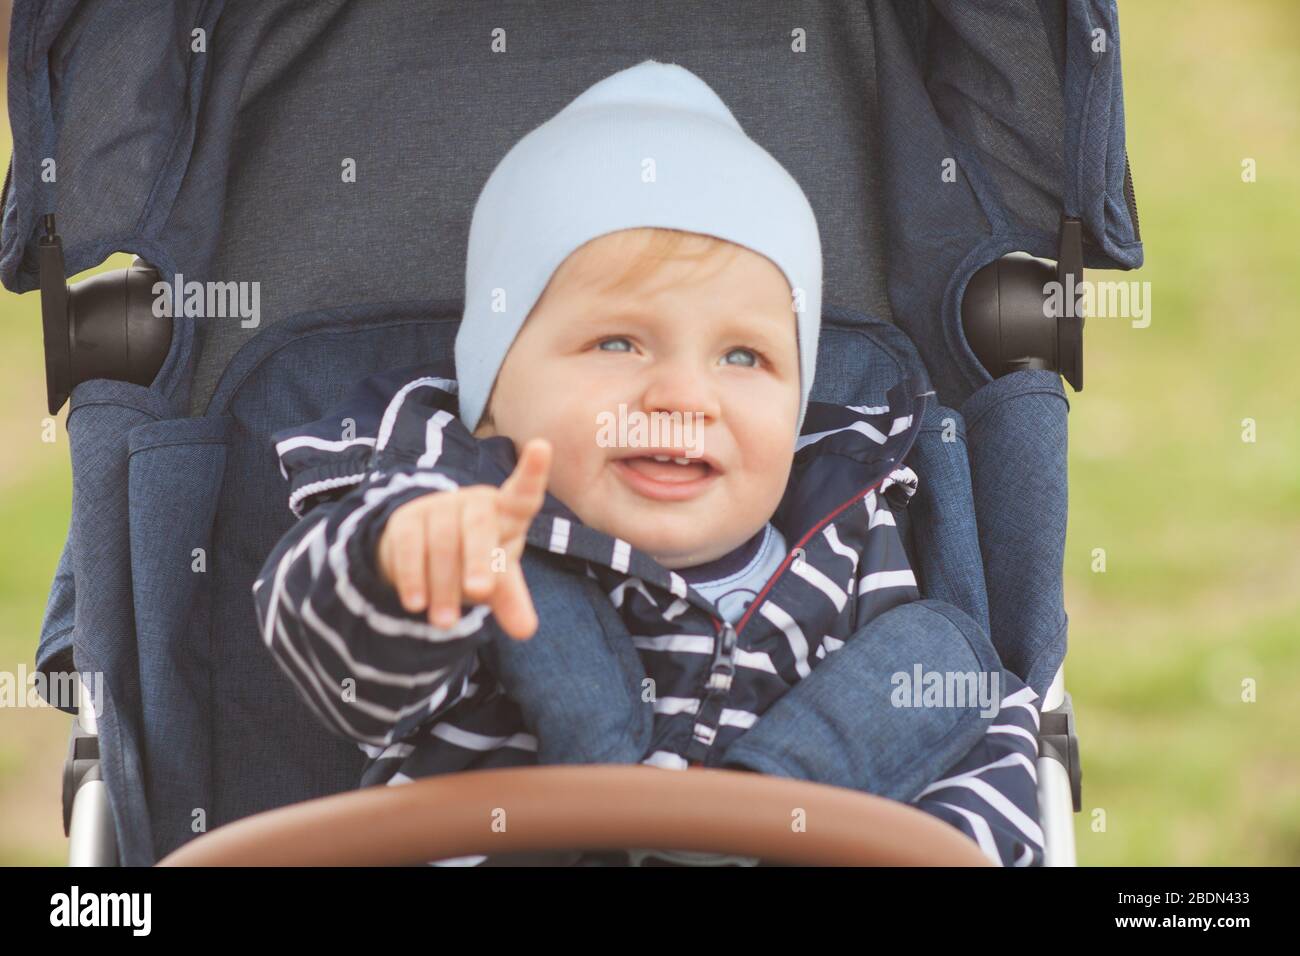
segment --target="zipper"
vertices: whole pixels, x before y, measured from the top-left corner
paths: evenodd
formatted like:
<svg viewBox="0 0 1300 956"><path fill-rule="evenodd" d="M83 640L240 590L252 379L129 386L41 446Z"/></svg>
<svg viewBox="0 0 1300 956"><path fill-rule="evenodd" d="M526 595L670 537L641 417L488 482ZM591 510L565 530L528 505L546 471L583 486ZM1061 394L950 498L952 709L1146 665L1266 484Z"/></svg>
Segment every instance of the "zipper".
<svg viewBox="0 0 1300 956"><path fill-rule="evenodd" d="M711 670L708 686L711 698L715 683L714 672L717 667L725 667L725 686L729 690L731 676L734 672L734 652L738 644L739 635L751 617L761 606L765 598L780 580L791 564L795 554L833 519L870 493L876 490L902 462L914 443L916 434L914 433L897 460L891 460L889 468L876 481L860 490L825 515L801 536L734 626L716 617L711 617L715 630L715 641L720 639ZM914 432L918 432L924 409L923 403L921 409L913 411L914 421L912 427Z"/></svg>
<svg viewBox="0 0 1300 956"><path fill-rule="evenodd" d="M710 614L715 631L715 650L704 692L695 718L698 726L700 713L720 696L726 695L730 690L735 670L734 658L740 633L790 566L796 553L834 518L875 490L899 467L912 448L919 432L926 405L923 400L912 412L911 434L898 457L889 459L889 466L880 477L860 490L827 513L799 538L735 625ZM688 765L706 765L708 755L713 753L712 741L703 745L693 730L685 755ZM922 394L921 399L933 395L932 390ZM710 729L716 734L716 722Z"/></svg>
<svg viewBox="0 0 1300 956"><path fill-rule="evenodd" d="M806 543L828 523L837 516L880 486L889 473L885 475L835 508L821 519L808 531L804 534L789 552L776 571L748 607L735 627L738 636L751 616L758 608L765 597L778 581L792 562L795 553L800 551Z"/></svg>
<svg viewBox="0 0 1300 956"><path fill-rule="evenodd" d="M879 487L893 470L886 474L845 501L828 513L803 535L788 553L776 571L758 593L735 626L712 616L717 646L705 689L705 695L701 702L700 711L704 710L705 704L720 694L726 694L730 689L735 670L734 657L739 641L739 635L754 612L760 607L766 596L778 582L791 564L795 554L800 551L809 540L838 515ZM692 745L696 740L692 734Z"/></svg>
<svg viewBox="0 0 1300 956"><path fill-rule="evenodd" d="M1124 194L1129 214L1132 221L1136 241L1141 241L1141 237L1135 192L1127 150L1125 148L1125 167Z"/></svg>

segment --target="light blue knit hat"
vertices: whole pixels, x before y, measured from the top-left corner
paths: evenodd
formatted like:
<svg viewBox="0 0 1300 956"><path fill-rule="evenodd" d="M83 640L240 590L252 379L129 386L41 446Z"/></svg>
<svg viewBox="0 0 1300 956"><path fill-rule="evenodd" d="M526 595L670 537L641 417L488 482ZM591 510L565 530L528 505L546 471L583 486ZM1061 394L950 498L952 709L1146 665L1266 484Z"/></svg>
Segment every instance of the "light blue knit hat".
<svg viewBox="0 0 1300 956"><path fill-rule="evenodd" d="M468 241L465 307L455 346L461 420L472 430L480 423L493 385L510 346L556 269L579 247L604 234L637 227L668 228L711 235L748 248L769 258L784 274L796 296L801 378L800 428L814 375L821 313L822 259L819 233L813 210L798 183L772 156L747 136L718 95L696 75L678 65L646 60L593 85L552 118L521 138L499 163L484 186L474 210ZM652 159L654 177L645 174Z"/></svg>

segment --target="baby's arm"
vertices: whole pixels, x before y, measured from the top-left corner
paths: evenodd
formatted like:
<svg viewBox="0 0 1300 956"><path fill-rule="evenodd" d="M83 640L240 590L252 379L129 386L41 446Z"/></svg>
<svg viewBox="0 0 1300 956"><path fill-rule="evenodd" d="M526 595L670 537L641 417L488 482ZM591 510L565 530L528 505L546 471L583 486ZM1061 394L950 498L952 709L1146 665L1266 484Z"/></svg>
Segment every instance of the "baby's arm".
<svg viewBox="0 0 1300 956"><path fill-rule="evenodd" d="M454 485L444 476L430 472L410 474L396 473L382 484L363 484L337 501L317 505L285 534L269 555L253 587L262 640L313 711L332 730L359 742L384 746L411 733L423 722L449 709L465 695L477 662L476 650L490 635L487 606L476 607L449 629L434 628L422 615L404 610L395 591L379 575L375 553L376 540L392 510L413 498Z"/></svg>
<svg viewBox="0 0 1300 956"><path fill-rule="evenodd" d="M308 704L329 727L359 742L385 746L454 706L466 693L477 663L477 650L491 635L489 613L493 613L511 636L526 637L536 628L536 619L519 564L526 529L544 499L550 446L536 442L525 449L514 472L501 487L477 486L461 489L445 474L419 468L398 468L379 482L363 483L338 501L317 505L274 548L253 588L263 640ZM494 574L488 559L496 548L504 554L504 573ZM462 594L474 608L460 616Z"/></svg>

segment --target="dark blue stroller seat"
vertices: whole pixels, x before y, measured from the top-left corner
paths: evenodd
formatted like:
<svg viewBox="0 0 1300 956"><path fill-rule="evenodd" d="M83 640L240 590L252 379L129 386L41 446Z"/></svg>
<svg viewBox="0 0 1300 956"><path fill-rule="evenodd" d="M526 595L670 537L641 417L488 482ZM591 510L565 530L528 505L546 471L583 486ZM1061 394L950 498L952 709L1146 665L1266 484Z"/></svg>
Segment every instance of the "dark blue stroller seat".
<svg viewBox="0 0 1300 956"><path fill-rule="evenodd" d="M909 463L923 476L905 531L924 595L955 603L988 629L1005 665L1045 698L1039 765L1050 862L1073 862L1069 804L1077 799L1077 746L1060 675L1067 642L1061 565L1066 531L1068 402L1056 365L1033 361L992 376L963 331L963 299L973 276L1011 252L1057 260L1064 220L1078 223L1082 266L1130 270L1143 262L1125 140L1115 0L875 0L794 10L780 3L718 11L680 0L658 5L580 2L505 10L410 0L299 3L254 0L15 0L8 86L15 152L3 199L0 278L13 291L44 290L122 250L141 256L165 283L257 283L257 313L166 317L162 367L142 383L102 375L69 382L73 496L68 540L53 583L36 659L42 671L102 674L96 733L73 742L107 794L104 862L148 865L199 833L259 811L355 787L365 755L318 724L260 645L249 586L266 555L292 521L269 435L317 417L361 377L451 351L463 290L464 250L474 199L496 162L517 139L598 79L649 57L686 66L718 91L747 132L798 178L817 214L824 244L826 310L814 399L874 404L906 373L922 374L937 393ZM62 246L63 276L40 271L54 226Z"/></svg>

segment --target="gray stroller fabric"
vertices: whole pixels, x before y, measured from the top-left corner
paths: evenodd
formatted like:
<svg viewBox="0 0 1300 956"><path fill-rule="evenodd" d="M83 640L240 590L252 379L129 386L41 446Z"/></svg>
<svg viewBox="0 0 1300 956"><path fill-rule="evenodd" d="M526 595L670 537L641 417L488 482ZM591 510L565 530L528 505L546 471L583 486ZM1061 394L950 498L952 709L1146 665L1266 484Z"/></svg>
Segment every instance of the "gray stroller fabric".
<svg viewBox="0 0 1300 956"><path fill-rule="evenodd" d="M199 832L256 811L355 786L362 754L315 723L258 643L249 587L263 557L292 520L267 436L316 416L366 373L450 350L463 286L464 249L474 197L508 146L598 79L649 57L682 64L712 85L751 135L794 174L813 203L823 235L827 323L814 399L873 401L909 368L929 376L937 395L909 461L923 478L907 531L926 596L953 602L988 630L1006 665L1042 694L1065 655L1066 625L1061 580L1066 512L1066 395L1055 373L1023 371L992 381L964 342L958 304L976 269L1014 249L1054 259L1061 212L1082 218L1088 267L1133 269L1143 261L1134 208L1128 199L1117 15L1113 0L900 0L712 7L687 2L530 4L506 9L401 0L334 2L16 0L11 35L9 93L15 152L0 225L0 280L17 292L37 287L36 246L42 214L55 212L71 275L122 249L156 264L165 279L259 282L260 324L245 329L237 317L176 318L168 361L150 387L94 379L75 388L69 418L74 490L68 544L53 584L37 657L42 669L104 672L103 759L125 863L147 864Z"/></svg>

